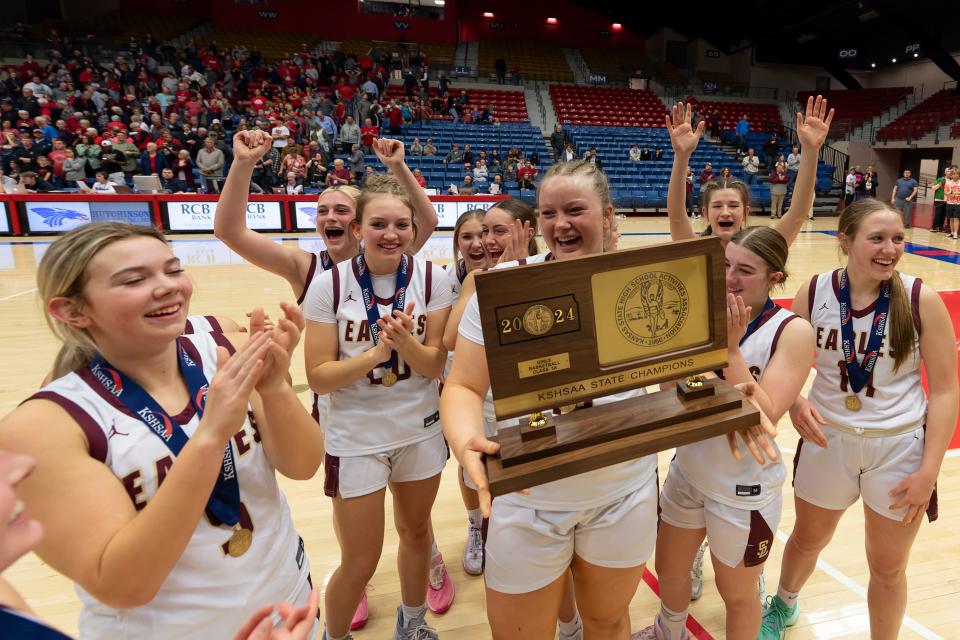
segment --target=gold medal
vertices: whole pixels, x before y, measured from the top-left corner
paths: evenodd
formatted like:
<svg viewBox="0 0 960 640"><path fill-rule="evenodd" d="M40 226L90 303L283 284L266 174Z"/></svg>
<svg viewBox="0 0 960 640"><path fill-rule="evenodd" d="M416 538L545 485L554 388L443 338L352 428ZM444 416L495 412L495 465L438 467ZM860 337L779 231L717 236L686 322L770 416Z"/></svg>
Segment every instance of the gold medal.
<svg viewBox="0 0 960 640"><path fill-rule="evenodd" d="M242 556L248 551L252 544L252 531L244 528L238 524L234 530L232 535L228 543L228 552L230 556L236 558Z"/></svg>
<svg viewBox="0 0 960 640"><path fill-rule="evenodd" d="M848 410L853 411L858 411L861 409L862 405L861 401L857 395L851 395L846 397L845 401L845 405Z"/></svg>
<svg viewBox="0 0 960 640"><path fill-rule="evenodd" d="M396 374L391 371L387 371L381 379L381 384L385 387L391 387L396 383L398 379Z"/></svg>

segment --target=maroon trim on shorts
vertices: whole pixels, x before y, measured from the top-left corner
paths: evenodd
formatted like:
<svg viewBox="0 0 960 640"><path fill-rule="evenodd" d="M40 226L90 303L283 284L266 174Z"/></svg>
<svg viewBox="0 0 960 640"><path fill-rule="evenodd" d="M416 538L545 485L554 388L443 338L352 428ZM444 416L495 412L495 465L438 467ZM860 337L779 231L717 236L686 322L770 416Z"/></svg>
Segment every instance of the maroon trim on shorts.
<svg viewBox="0 0 960 640"><path fill-rule="evenodd" d="M938 519L939 514L938 503L938 497L937 484L935 483L930 499L929 499L927 508L925 512L928 518L928 522L933 522ZM923 426L924 433L926 434L926 422Z"/></svg>
<svg viewBox="0 0 960 640"><path fill-rule="evenodd" d="M812 316L817 284L818 275L814 275L811 279L808 288L808 315L812 323Z"/></svg>
<svg viewBox="0 0 960 640"><path fill-rule="evenodd" d="M804 441L802 437L801 437L798 442L796 450L794 455L793 462L792 484L795 488L795 481L799 463L800 459L801 451Z"/></svg>
<svg viewBox="0 0 960 640"><path fill-rule="evenodd" d="M305 281L303 289L297 300L297 304L301 306L305 299L310 285L316 273L317 261L317 255L314 253L310 253L311 259L305 279Z"/></svg>
<svg viewBox="0 0 960 640"><path fill-rule="evenodd" d="M768 557L773 543L774 535L768 524L758 510L750 510L750 528L743 561L745 567L753 567L763 564Z"/></svg>
<svg viewBox="0 0 960 640"><path fill-rule="evenodd" d="M772 340L769 356L770 360L773 357L777 348L779 340L784 329L787 324L799 316L791 315L784 320L777 329Z"/></svg>
<svg viewBox="0 0 960 640"><path fill-rule="evenodd" d="M105 464L108 450L108 444L107 439L97 422L82 408L71 400L53 391L41 391L30 396L27 400L43 399L53 402L65 410L78 425L84 433L88 442L90 456Z"/></svg>
<svg viewBox="0 0 960 640"><path fill-rule="evenodd" d="M320 425L319 416L319 404L318 406L319 397L316 393L311 391L312 397L311 416L316 423Z"/></svg>
<svg viewBox="0 0 960 640"><path fill-rule="evenodd" d="M658 468L655 472L655 479L657 486L657 529L658 533L661 522L661 516L662 510L660 502L661 487L659 479L659 472ZM675 460L676 455L674 455Z"/></svg>
<svg viewBox="0 0 960 640"><path fill-rule="evenodd" d="M325 453L324 468L325 466L324 483L324 494L331 498L336 498L339 493L339 481L340 457Z"/></svg>
<svg viewBox="0 0 960 640"><path fill-rule="evenodd" d="M915 278L910 295L912 313L914 325L918 335L919 336L921 332L921 320L919 304L920 304L920 293L922 285L922 280L919 278Z"/></svg>

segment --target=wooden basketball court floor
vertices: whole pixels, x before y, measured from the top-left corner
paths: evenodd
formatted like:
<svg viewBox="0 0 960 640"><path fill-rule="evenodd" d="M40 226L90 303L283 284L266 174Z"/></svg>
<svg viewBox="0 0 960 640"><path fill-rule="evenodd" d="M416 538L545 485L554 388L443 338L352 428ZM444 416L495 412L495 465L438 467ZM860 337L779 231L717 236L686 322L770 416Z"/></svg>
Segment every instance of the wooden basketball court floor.
<svg viewBox="0 0 960 640"><path fill-rule="evenodd" d="M922 525L909 564L909 601L901 638L960 638L960 437L956 434L939 480L940 520ZM0 413L6 414L37 388L58 348L45 325L36 295L36 266L51 238L0 240L0 312L4 330L0 337ZM859 503L849 510L801 596L801 618L787 638L868 638L866 595L868 573L864 555L862 508ZM276 313L278 301L294 299L285 281L252 267L210 236L175 236L174 248L196 284L191 313L227 315L240 321L253 306L264 306ZM465 515L456 482L456 463L452 458L444 473L433 515L434 528L457 592L453 606L444 616L427 616L445 638L470 639L490 638L485 612L482 578L465 575L459 563L465 539ZM331 527L331 505L322 493L322 473L309 482L282 481L298 529L306 542L315 581L323 585L338 562L338 549ZM942 292L950 307L956 328L960 325L960 242L920 229L907 231L908 251L899 265L902 271L919 276ZM74 635L79 605L71 583L30 554L4 574L25 597L41 618ZM371 611L368 626L354 635L358 640L391 637L400 593L396 567L397 538L388 512L386 540L380 566L368 589ZM810 275L841 265L836 240L829 232L835 228L835 217L809 222L791 251L790 277L779 297L789 298ZM703 597L691 605L691 630L697 638L724 637L724 611L707 562ZM669 241L665 217L621 220L622 248ZM650 623L659 605L652 589L656 586L652 563L632 602L631 615L634 630ZM783 517L766 571L768 588L775 591L784 542L792 527L794 515L791 487L786 483ZM452 252L450 232L437 232L425 249L425 256L440 263L450 262ZM778 440L789 465L798 437L787 419L783 419ZM276 242L297 243L308 250L316 244L315 236L277 236ZM292 369L295 384L305 383L301 354ZM671 452L660 453L661 478L665 473ZM754 217L751 224L766 224L767 218ZM263 603L250 602L251 611Z"/></svg>

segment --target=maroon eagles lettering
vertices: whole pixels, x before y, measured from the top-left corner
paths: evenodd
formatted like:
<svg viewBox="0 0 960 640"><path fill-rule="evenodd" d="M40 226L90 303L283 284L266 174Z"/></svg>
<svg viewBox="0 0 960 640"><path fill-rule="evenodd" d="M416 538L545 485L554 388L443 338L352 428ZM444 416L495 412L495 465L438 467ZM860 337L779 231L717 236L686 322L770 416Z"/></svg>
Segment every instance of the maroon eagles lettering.
<svg viewBox="0 0 960 640"><path fill-rule="evenodd" d="M821 326L815 326L816 332L816 345L818 349L826 350L841 351L840 342L840 329ZM854 331L857 353L862 356L866 354L867 350L867 344L871 333ZM885 335L880 345L880 353L878 357L885 357L883 356L895 357L895 352L885 349Z"/></svg>
<svg viewBox="0 0 960 640"><path fill-rule="evenodd" d="M352 320L346 320L344 326L344 334L341 341L348 342L367 342L371 341L371 336L368 320L361 320L359 323ZM425 334L426 324L426 314L414 314L414 318L415 333L419 336Z"/></svg>
<svg viewBox="0 0 960 640"><path fill-rule="evenodd" d="M120 479L134 506L138 511L143 509L148 501L145 495L144 478L144 470L135 468ZM241 428L233 437L237 458L242 457L252 449L253 444L262 442L258 428L251 412L247 412L250 422L250 428ZM156 485L153 494L162 486L167 474L174 462L174 458L168 454L153 462L156 474Z"/></svg>

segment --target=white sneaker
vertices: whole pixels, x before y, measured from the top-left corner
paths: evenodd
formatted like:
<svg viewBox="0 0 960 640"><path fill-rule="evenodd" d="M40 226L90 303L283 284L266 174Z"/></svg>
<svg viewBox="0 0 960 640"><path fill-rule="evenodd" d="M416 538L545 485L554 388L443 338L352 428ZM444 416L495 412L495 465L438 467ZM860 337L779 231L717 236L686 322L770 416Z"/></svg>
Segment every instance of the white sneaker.
<svg viewBox="0 0 960 640"><path fill-rule="evenodd" d="M656 620L653 624L631 635L630 640L665 640L663 633L659 629ZM689 640L690 636L686 628L684 628L680 640Z"/></svg>
<svg viewBox="0 0 960 640"><path fill-rule="evenodd" d="M705 552L707 545L705 540L700 546L694 559L690 574L691 578L691 600L697 600L701 597L703 588L703 564Z"/></svg>
<svg viewBox="0 0 960 640"><path fill-rule="evenodd" d="M484 548L481 528L468 523L467 538L463 554L462 564L465 572L471 575L480 575L483 573L484 553Z"/></svg>
<svg viewBox="0 0 960 640"><path fill-rule="evenodd" d="M565 634L562 630L558 629L558 640L584 640L584 632L582 622L581 620L573 632L569 634ZM559 619L558 621L558 627L559 627ZM579 622L579 616L578 619Z"/></svg>
<svg viewBox="0 0 960 640"><path fill-rule="evenodd" d="M653 624L631 635L630 640L660 640L656 632L656 624Z"/></svg>

